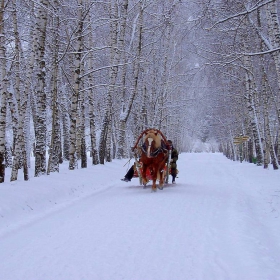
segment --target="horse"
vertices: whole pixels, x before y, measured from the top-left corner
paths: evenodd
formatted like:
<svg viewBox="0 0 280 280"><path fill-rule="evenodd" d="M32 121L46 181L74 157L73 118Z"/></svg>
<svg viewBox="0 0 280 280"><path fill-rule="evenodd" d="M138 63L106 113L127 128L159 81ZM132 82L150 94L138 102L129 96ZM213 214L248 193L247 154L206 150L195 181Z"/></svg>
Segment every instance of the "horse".
<svg viewBox="0 0 280 280"><path fill-rule="evenodd" d="M152 191L156 191L156 181L159 180L159 189L163 189L164 180L166 175L165 167L168 157L168 150L163 147L162 142L165 142L158 130L150 129L145 132L144 143L142 147L142 152L139 160L142 164L142 180L145 187L148 181L146 172L149 170L153 181L152 187Z"/></svg>

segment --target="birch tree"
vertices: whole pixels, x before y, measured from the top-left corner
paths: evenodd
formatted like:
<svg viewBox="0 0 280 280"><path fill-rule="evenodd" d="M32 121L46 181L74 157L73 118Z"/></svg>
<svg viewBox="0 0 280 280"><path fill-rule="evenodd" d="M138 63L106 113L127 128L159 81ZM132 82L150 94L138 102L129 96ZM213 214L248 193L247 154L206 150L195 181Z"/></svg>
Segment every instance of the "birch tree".
<svg viewBox="0 0 280 280"><path fill-rule="evenodd" d="M45 56L46 27L47 26L48 10L49 0L40 0L36 10L37 12L35 27L34 41L35 43L35 61L37 73L37 82L35 86L36 109L35 124L35 136L36 140L35 149L35 178L46 173L46 103L45 80L46 73Z"/></svg>
<svg viewBox="0 0 280 280"><path fill-rule="evenodd" d="M266 12L268 24L269 31L268 33L271 44L271 45L270 49L277 50L272 53L275 64L276 73L277 77L278 91L278 97L280 94L280 41L280 30L277 7L277 1L273 1L269 3L268 2ZM279 101L277 105L278 109L278 122L280 125L280 105ZM280 140L278 137L277 141L277 145L276 150L280 151ZM280 165L280 153L279 151L278 154L278 162ZM276 168L275 162L274 164L274 168ZM264 43L266 42L268 41L264 41Z"/></svg>
<svg viewBox="0 0 280 280"><path fill-rule="evenodd" d="M249 133L253 140L257 156L257 164L261 165L264 159L266 159L265 166L267 166L269 160L275 158L273 145L269 144L272 140L270 127L271 123L270 115L273 115L272 110L272 99L269 95L271 91L270 83L273 85L274 73L260 68L259 65L263 65L266 63L261 62L261 57L265 55L270 64L272 56L276 68L277 66L277 44L275 44L275 34L278 34L277 12L275 4L277 2L273 1L253 1L249 2L245 1L234 2L228 1L221 1L213 3L207 7L210 11L213 7L213 15L214 23L209 30L214 30L222 37L217 37L216 42L219 38L223 38L223 42L227 43L226 38L233 42L233 46L229 45L227 49L211 50L212 57L209 56L210 60L215 61L214 56L219 58L214 65L222 68L224 72L228 74L228 64L232 67L238 67L245 69L245 79L242 79L234 85L233 91L242 90L242 83L244 82L246 90L244 101L247 105L247 110L244 112L249 125L242 121L238 120L239 131L243 133ZM269 148L268 157L264 158L265 147ZM257 24L256 20L263 20L263 25ZM261 9L263 13L261 17L257 17ZM252 145L244 145L250 147L250 154L252 154ZM243 57L242 64L238 63L241 57ZM260 48L260 41L265 47ZM235 128L237 123L232 123ZM266 14L267 22L264 21L265 17ZM221 42L216 46L222 46ZM238 108L242 109L242 103ZM270 58L267 54L271 54ZM228 29L228 34L225 33ZM274 41L274 44L270 43Z"/></svg>
<svg viewBox="0 0 280 280"><path fill-rule="evenodd" d="M262 94L264 106L264 127L265 143L267 154L267 155L264 159L264 168L268 168L268 164L271 158L272 165L275 170L279 168L278 165L276 154L274 148L274 144L272 139L271 132L269 115L269 108L271 103L270 92L268 77L267 72L265 68L265 62L264 57L262 54L260 57L261 62L262 78ZM262 28L261 27L261 19L260 10L258 10L257 13L257 17L258 27ZM260 45L261 51L263 51L265 45L263 41L261 41Z"/></svg>
<svg viewBox="0 0 280 280"><path fill-rule="evenodd" d="M60 24L59 11L59 4L57 0L54 0L53 4L53 27L52 25L54 39L53 40L53 46L52 53L53 51L52 78L52 92L51 90L52 96L52 128L51 141L49 149L49 158L47 170L47 174L50 174L50 172L59 172L59 166L61 151L61 136L60 125L59 110L58 106L59 102L58 95L58 85L59 63L58 59L59 47L59 38L60 40L59 31Z"/></svg>
<svg viewBox="0 0 280 280"><path fill-rule="evenodd" d="M81 66L82 49L83 39L83 0L78 0L77 23L77 29L75 34L77 38L74 50L75 59L74 64L75 69L74 70L74 81L73 90L71 98L71 102L70 125L70 137L69 160L69 169L74 170L77 165L76 148L77 150L76 143L77 139L76 136L77 125L78 113L78 104L80 88L81 78L80 80Z"/></svg>
<svg viewBox="0 0 280 280"><path fill-rule="evenodd" d="M121 57L123 64L120 69L121 73L121 92L120 96L121 100L121 108L119 125L118 130L117 149L117 153L116 157L120 159L125 156L125 148L124 150L125 144L126 124L129 113L131 109L131 104L128 104L128 110L125 103L126 89L126 82L127 68L126 49L125 51L126 43L125 45L126 39L126 31L128 7L128 0L124 0L121 5L120 12L121 19L120 23L119 48L121 51Z"/></svg>
<svg viewBox="0 0 280 280"><path fill-rule="evenodd" d="M89 105L89 113L90 133L90 139L91 143L90 147L92 159L92 164L95 165L99 164L99 160L98 156L96 138L96 124L95 117L96 119L95 110L95 102L96 94L95 96L96 91L94 88L94 81L92 73L91 72L88 76L89 92L88 91ZM89 58L88 67L90 71L93 67L93 55L92 50L89 55ZM89 36L89 45L93 47L93 41L92 36ZM92 27L90 23L90 30L92 30ZM90 14L89 16L89 20L91 23Z"/></svg>
<svg viewBox="0 0 280 280"><path fill-rule="evenodd" d="M1 98L0 103L0 158L0 183L3 183L5 179L5 164L4 160L5 156L6 131L6 123L7 105L6 101L7 91L7 86L8 81L7 79L6 62L6 58L5 35L5 23L4 19L5 7L5 1L1 0L0 15L0 50L1 72L0 95Z"/></svg>
<svg viewBox="0 0 280 280"><path fill-rule="evenodd" d="M86 101L85 96L85 90L82 90L80 93L80 123L79 127L80 135L80 150L81 164L81 168L86 168L87 166L87 149L86 145L85 126L85 117L86 119L85 112L85 105ZM83 83L83 88L85 88L85 83L83 79L82 85ZM82 73L84 73L84 65L83 63Z"/></svg>
<svg viewBox="0 0 280 280"><path fill-rule="evenodd" d="M142 56L143 40L143 23L144 11L146 7L146 1L139 1L138 7L138 11L134 21L135 29L133 29L133 34L131 36L131 41L134 40L135 50L135 57L132 66L132 79L131 92L128 96L128 99L125 103L125 77L123 76L122 82L123 89L121 105L120 121L119 125L118 144L117 158L121 158L125 156L123 148L125 145L126 125L132 109L133 103L138 93L139 88L141 65ZM126 19L126 12L125 7L127 7L127 3L124 3L124 14ZM126 66L123 70L123 75L126 75ZM124 21L121 25L122 26L126 25ZM121 36L121 41L124 41L123 36ZM126 63L125 59L123 63Z"/></svg>
<svg viewBox="0 0 280 280"><path fill-rule="evenodd" d="M118 17L117 4L115 0L111 0L110 3L110 60L109 79L109 83L106 95L104 111L104 116L103 118L101 130L99 142L99 159L101 164L105 164L105 157L107 150L112 148L107 145L111 142L109 138L109 143L107 142L109 137L112 137L109 133L112 119L111 120L112 108L112 100L116 82L118 72L119 52L117 46L118 30L118 26L117 21Z"/></svg>
<svg viewBox="0 0 280 280"><path fill-rule="evenodd" d="M18 170L23 166L24 180L28 180L29 178L28 166L27 159L26 144L24 127L25 123L25 119L27 108L27 95L26 91L20 89L20 57L22 53L21 48L21 44L19 36L17 14L17 5L16 0L13 0L13 20L15 43L15 61L14 66L15 64L15 85L14 90L17 102L17 110L15 110L18 115L18 121L16 124L17 126L15 138L15 148L13 161L13 165L11 175L11 181L17 180L18 174Z"/></svg>

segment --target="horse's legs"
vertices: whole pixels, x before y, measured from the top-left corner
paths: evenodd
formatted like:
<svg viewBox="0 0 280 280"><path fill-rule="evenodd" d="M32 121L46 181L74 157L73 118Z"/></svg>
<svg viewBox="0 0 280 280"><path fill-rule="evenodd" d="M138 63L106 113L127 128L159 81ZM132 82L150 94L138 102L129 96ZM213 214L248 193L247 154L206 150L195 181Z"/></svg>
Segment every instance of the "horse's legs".
<svg viewBox="0 0 280 280"><path fill-rule="evenodd" d="M164 169L165 167L165 162L163 162L160 166L158 171L159 185L159 189L162 190L163 190L163 188L165 177L166 174Z"/></svg>
<svg viewBox="0 0 280 280"><path fill-rule="evenodd" d="M142 179L144 187L145 187L148 181L146 175L147 167L144 163L142 169Z"/></svg>
<svg viewBox="0 0 280 280"><path fill-rule="evenodd" d="M157 187L156 189L157 174L158 173L156 169L154 168L153 167L152 179L153 177L152 191L156 191Z"/></svg>
<svg viewBox="0 0 280 280"><path fill-rule="evenodd" d="M156 191L157 190L156 185L156 179L153 179L152 190L152 191Z"/></svg>
<svg viewBox="0 0 280 280"><path fill-rule="evenodd" d="M159 172L159 189L162 190L163 190L164 179L164 175L163 172L165 171L162 170L157 171Z"/></svg>

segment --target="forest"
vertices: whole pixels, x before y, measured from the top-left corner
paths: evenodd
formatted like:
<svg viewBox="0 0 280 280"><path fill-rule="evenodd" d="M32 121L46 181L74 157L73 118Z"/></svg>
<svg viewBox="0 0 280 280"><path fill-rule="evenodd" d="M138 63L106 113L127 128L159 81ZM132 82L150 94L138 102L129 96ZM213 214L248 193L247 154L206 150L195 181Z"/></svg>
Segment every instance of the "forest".
<svg viewBox="0 0 280 280"><path fill-rule="evenodd" d="M86 168L89 163L95 165L131 157L131 148L140 133L147 128L157 128L172 140L179 152L203 152L197 143L207 143L211 152L221 152L231 160L248 161L267 168L271 165L276 171L280 166L280 29L279 22L280 0L274 0L81 0L0 0L0 80L0 182L17 180L21 168L25 180L59 171L59 165L67 160L70 170ZM34 158L35 174L29 174L31 158ZM11 178L5 178L5 168L11 168Z"/></svg>

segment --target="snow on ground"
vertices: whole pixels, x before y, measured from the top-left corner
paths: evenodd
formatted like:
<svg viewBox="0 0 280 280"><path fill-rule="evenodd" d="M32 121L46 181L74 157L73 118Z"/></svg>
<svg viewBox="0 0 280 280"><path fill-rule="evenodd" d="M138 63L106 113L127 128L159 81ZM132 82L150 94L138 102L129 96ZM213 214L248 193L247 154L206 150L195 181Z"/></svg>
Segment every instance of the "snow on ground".
<svg viewBox="0 0 280 280"><path fill-rule="evenodd" d="M253 164L233 162L218 153L195 153L191 154L180 154L178 164L179 173L176 185L169 185L153 194L150 188L142 189L137 178L127 183L120 180L126 172L129 165L124 166L127 160L115 160L111 163L70 171L66 163L62 165L60 173L34 178L32 173L30 181L24 182L22 178L15 182L0 184L0 279L7 280L180 280L280 280L280 171L266 170ZM7 169L7 181L10 175Z"/></svg>

